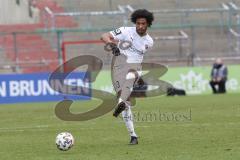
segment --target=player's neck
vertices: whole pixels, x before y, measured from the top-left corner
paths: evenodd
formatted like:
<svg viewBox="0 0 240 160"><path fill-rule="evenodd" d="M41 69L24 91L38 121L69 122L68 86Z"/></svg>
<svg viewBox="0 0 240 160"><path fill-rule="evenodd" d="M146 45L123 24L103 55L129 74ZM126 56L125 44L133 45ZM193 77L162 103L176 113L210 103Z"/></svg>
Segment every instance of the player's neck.
<svg viewBox="0 0 240 160"><path fill-rule="evenodd" d="M148 35L147 34L146 32L142 34L141 34L137 32L137 34L141 37Z"/></svg>

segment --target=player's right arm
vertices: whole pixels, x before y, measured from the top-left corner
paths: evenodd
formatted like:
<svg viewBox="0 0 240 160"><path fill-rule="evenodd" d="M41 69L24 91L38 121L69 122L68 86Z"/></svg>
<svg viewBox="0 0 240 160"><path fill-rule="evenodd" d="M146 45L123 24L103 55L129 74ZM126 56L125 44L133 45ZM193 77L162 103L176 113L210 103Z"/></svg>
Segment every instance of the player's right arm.
<svg viewBox="0 0 240 160"><path fill-rule="evenodd" d="M120 51L117 46L117 41L115 40L114 39L113 35L109 32L107 33L102 34L101 39L105 44L106 44L104 48L105 48L106 51L110 51L111 50L113 55L117 56L120 55Z"/></svg>
<svg viewBox="0 0 240 160"><path fill-rule="evenodd" d="M105 44L110 43L116 43L116 40L115 42L114 38L110 32L109 32L102 34L101 39Z"/></svg>
<svg viewBox="0 0 240 160"><path fill-rule="evenodd" d="M106 45L105 46L105 50L109 48L111 49L113 55L118 56L120 55L120 51L118 47L117 46L118 41L122 39L123 37L122 31L121 30L123 27L116 29L112 31L102 34L101 39Z"/></svg>
<svg viewBox="0 0 240 160"><path fill-rule="evenodd" d="M104 43L113 43L118 44L116 43L120 40L124 40L125 39L126 31L126 27L122 27L118 28L112 31L102 34L101 39Z"/></svg>

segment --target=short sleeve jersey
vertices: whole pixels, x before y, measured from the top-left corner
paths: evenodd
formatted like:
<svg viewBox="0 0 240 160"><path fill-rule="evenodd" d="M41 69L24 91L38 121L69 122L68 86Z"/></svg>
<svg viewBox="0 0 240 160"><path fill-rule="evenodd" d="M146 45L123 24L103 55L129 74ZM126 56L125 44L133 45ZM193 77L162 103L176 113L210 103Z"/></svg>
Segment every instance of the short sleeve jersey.
<svg viewBox="0 0 240 160"><path fill-rule="evenodd" d="M131 42L131 46L126 49L119 47L121 54L122 54L126 55L127 59L127 63L142 63L144 54L152 47L153 47L153 40L149 34L147 34L144 36L140 36L136 31L136 27L121 27L119 28L109 32L113 37L115 40L119 40L118 46L121 42L126 41Z"/></svg>

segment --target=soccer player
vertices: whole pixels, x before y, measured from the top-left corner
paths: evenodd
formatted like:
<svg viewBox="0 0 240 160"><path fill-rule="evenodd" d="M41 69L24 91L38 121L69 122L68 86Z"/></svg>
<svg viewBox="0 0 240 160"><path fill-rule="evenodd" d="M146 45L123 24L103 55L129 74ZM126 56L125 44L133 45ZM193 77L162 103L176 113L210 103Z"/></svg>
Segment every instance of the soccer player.
<svg viewBox="0 0 240 160"><path fill-rule="evenodd" d="M138 144L138 137L134 130L133 120L133 116L131 110L130 95L134 84L142 74L142 69L141 62L142 64L144 54L153 46L153 40L147 32L148 27L152 25L154 18L152 13L145 9L139 9L134 11L131 15L131 21L136 25L133 27L121 27L112 31L105 33L101 36L101 40L110 47L114 56L112 63L112 79L114 88L118 96L118 103L113 114L116 118L121 113L129 133L131 137L130 142L131 146L132 145Z"/></svg>

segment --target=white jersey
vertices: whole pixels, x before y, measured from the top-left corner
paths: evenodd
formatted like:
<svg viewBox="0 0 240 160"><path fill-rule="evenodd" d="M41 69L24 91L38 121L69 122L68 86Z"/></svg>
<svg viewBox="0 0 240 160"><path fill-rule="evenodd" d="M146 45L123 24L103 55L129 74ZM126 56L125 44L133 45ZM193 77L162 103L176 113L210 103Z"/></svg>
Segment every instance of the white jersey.
<svg viewBox="0 0 240 160"><path fill-rule="evenodd" d="M146 35L141 37L136 31L136 27L121 27L113 31L110 31L110 34L115 38L113 39L121 41L119 43L122 41L129 41L133 44L128 48L123 50L124 49L119 48L121 53L122 54L126 55L127 59L127 63L142 63L144 54L148 51L147 50L153 46L153 40L147 33Z"/></svg>

